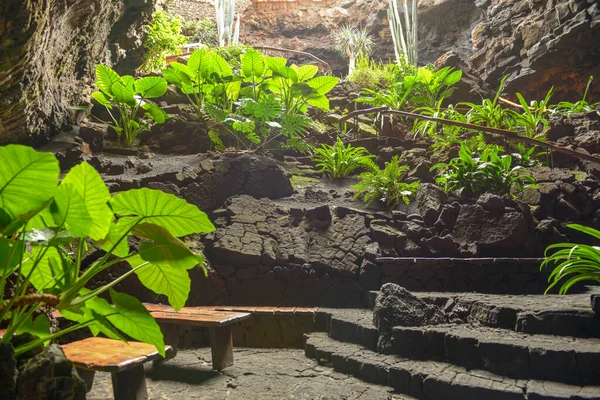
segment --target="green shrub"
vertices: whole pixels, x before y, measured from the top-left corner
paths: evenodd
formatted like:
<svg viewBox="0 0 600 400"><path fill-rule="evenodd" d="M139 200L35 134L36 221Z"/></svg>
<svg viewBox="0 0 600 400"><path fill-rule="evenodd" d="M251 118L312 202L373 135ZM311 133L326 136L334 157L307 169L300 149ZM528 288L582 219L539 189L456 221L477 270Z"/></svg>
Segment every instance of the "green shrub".
<svg viewBox="0 0 600 400"><path fill-rule="evenodd" d="M188 42L186 36L182 35L181 31L183 24L183 19L176 15L171 14L161 9L159 9L152 14L152 18L150 24L143 26L147 34L144 45L147 50L143 65L139 68L143 71L152 72L159 71L167 66L166 59L166 55L179 54L182 50L178 47Z"/></svg>
<svg viewBox="0 0 600 400"><path fill-rule="evenodd" d="M359 175L360 182L352 186L352 189L357 190L355 198L361 197L368 206L375 201L381 201L385 203L388 208L395 208L402 201L409 204L412 197L420 187L420 183L417 181L409 183L402 182L402 179L408 169L408 166L400 166L397 154L390 161L386 163L385 168L382 170L370 159L363 164L368 171L364 172Z"/></svg>
<svg viewBox="0 0 600 400"><path fill-rule="evenodd" d="M583 95L582 99L577 102L573 103L569 102L561 102L556 105L551 106L552 112L567 116L571 114L576 113L591 112L600 107L600 102L590 104L586 100L588 92L593 80L593 76L590 76L587 83L585 91Z"/></svg>
<svg viewBox="0 0 600 400"><path fill-rule="evenodd" d="M218 38L217 27L215 21L209 18L205 18L197 21L186 21L182 28L182 34L187 37L188 43L200 43L211 47L218 46Z"/></svg>
<svg viewBox="0 0 600 400"><path fill-rule="evenodd" d="M357 58L356 66L352 74L347 77L347 80L358 85L362 88L375 89L388 87L394 83L399 74L399 67L395 64L378 62L366 56Z"/></svg>
<svg viewBox="0 0 600 400"><path fill-rule="evenodd" d="M112 196L97 171L85 162L74 167L59 181L60 170L58 161L53 154L38 152L21 144L0 147L0 174L0 321L6 323L7 331L0 340L4 343L11 341L14 333L30 333L38 338L16 346L16 356L73 330L88 327L93 335L102 334L110 338L123 340L128 337L155 345L159 353L164 356L165 347L160 327L137 298L114 290L113 286L135 273L142 284L157 294L166 295L171 306L177 310L184 306L190 290L189 270L199 265L204 269L202 257L192 252L178 237L212 231L214 227L206 215L196 207L177 197L157 190L143 189L128 190ZM33 320L32 316L44 305L51 306L75 324L64 330L51 334L46 316L41 314ZM127 263L132 268L108 283L93 290L86 287L96 275L120 263ZM129 248L128 237L142 242L137 249ZM9 278L14 286L11 297L6 298ZM87 256L92 255L94 261L89 266Z"/></svg>
<svg viewBox="0 0 600 400"><path fill-rule="evenodd" d="M505 82L508 76L507 74L502 79L498 90L493 100L487 99L483 99L481 105L468 102L459 103L470 108L467 114L468 123L495 128L511 130L515 124L510 110L503 108L498 100L504 87Z"/></svg>
<svg viewBox="0 0 600 400"><path fill-rule="evenodd" d="M600 283L600 247L582 244L566 243L559 243L548 246L545 251L545 259L542 263L540 269L542 269L553 263L554 267L548 279L550 284L547 289L546 293L551 289L562 282L559 291L560 294L566 294L571 287L578 282L587 281L594 281ZM600 231L595 229L577 224L569 224L568 227L581 232L595 239L600 239ZM550 255L549 254L552 250L557 250Z"/></svg>
<svg viewBox="0 0 600 400"><path fill-rule="evenodd" d="M120 76L108 66L100 64L96 68L96 87L100 90L92 93L92 97L101 105L107 109L112 121L105 121L117 132L119 140L123 137L127 146L131 146L140 133L150 128L151 123L163 124L169 116L160 108L148 100L164 95L167 89L167 82L161 77L152 76L135 79L130 75ZM116 109L117 113L112 112Z"/></svg>
<svg viewBox="0 0 600 400"><path fill-rule="evenodd" d="M553 87L548 92L544 100L540 101L532 101L530 105L519 92L516 95L524 111L520 112L512 111L514 121L517 128L522 126L524 136L539 140L545 140L544 131L549 128L549 123L545 116L546 116L548 104L553 93Z"/></svg>
<svg viewBox="0 0 600 400"><path fill-rule="evenodd" d="M478 195L488 192L498 194L509 194L512 190L517 193L522 191L526 187L536 187L534 178L526 174L526 170L522 166L512 166L512 157L508 155L499 155L500 149L497 145L493 145L484 150L480 157L474 157L468 146L461 144L458 158L453 158L448 164L440 163L432 167L431 171L439 169L443 170L442 174L436 179L437 184L443 187L445 191L454 192L460 195Z"/></svg>
<svg viewBox="0 0 600 400"><path fill-rule="evenodd" d="M371 159L375 156L368 154L368 150L363 147L354 147L349 143L346 147L338 135L336 142L333 146L322 144L320 148L314 148L313 159L316 163L316 166L323 172L333 179L340 178L344 178L348 176L357 169L364 165L366 161Z"/></svg>

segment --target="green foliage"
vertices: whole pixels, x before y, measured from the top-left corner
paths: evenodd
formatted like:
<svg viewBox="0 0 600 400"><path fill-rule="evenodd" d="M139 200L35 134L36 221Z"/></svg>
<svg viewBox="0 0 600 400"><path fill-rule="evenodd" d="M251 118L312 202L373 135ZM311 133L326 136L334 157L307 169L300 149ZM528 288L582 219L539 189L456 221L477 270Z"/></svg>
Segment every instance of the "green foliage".
<svg viewBox="0 0 600 400"><path fill-rule="evenodd" d="M128 337L155 345L160 354L166 354L161 329L139 300L132 296L114 291L112 287L134 273L146 287L157 293L166 295L172 307L178 310L185 305L190 289L189 270L199 265L204 269L201 255L193 253L179 238L194 233L212 232L214 228L207 216L196 207L174 196L157 190L139 189L122 192L112 197L98 172L85 162L74 167L59 181L60 168L56 159L51 153L42 153L21 145L0 146L1 159L11 161L0 165L0 319L8 328L0 342L10 342L14 333L29 332L38 338L16 346L16 356L73 330L88 327L93 335L102 334L111 338L124 340ZM45 316L31 317L45 303L76 324L65 330L51 333ZM98 274L121 262L128 262L131 269L110 282L94 290L86 289L87 284ZM138 249L130 249L128 237L136 237L141 243ZM14 286L12 297L5 298L8 279ZM85 258L95 252L94 260L90 265ZM102 298L100 294L109 294L110 302Z"/></svg>
<svg viewBox="0 0 600 400"><path fill-rule="evenodd" d="M504 83L509 75L505 75L502 79L498 90L493 100L483 98L481 106L470 102L460 103L461 104L470 107L467 117L469 123L501 129L512 129L514 125L514 121L510 110L503 108L501 104L499 104L498 100L504 87Z"/></svg>
<svg viewBox="0 0 600 400"><path fill-rule="evenodd" d="M371 54L374 44L373 38L365 28L360 28L347 24L342 26L340 30L335 33L335 47L339 54L349 59L349 70L348 75L353 75L357 58L368 56Z"/></svg>
<svg viewBox="0 0 600 400"><path fill-rule="evenodd" d="M480 157L474 157L471 150L464 144L460 147L459 157L453 159L447 164L440 163L433 166L431 170L442 169L442 173L435 181L447 191L455 192L460 195L478 195L488 192L498 194L509 194L512 190L518 193L526 187L535 187L535 180L527 174L522 166L512 166L512 157L508 155L500 155L499 146L493 145L484 150Z"/></svg>
<svg viewBox="0 0 600 400"><path fill-rule="evenodd" d="M182 28L182 34L187 37L187 41L190 43L201 43L208 46L218 46L218 36L217 27L215 21L209 18L205 18L197 21L185 21L185 22Z"/></svg>
<svg viewBox="0 0 600 400"><path fill-rule="evenodd" d="M352 74L347 76L347 80L360 86L360 87L374 90L380 88L385 88L391 86L395 81L399 73L399 68L396 64L388 63L380 63L366 56L362 56L357 58L356 66Z"/></svg>
<svg viewBox="0 0 600 400"><path fill-rule="evenodd" d="M546 293L555 286L560 284L559 294L566 294L573 285L579 282L586 281L591 281L600 282L600 247L582 244L566 243L559 243L548 246L545 251L545 259L542 263L540 269L542 269L553 263L554 267L548 279L550 284L547 289ZM595 229L577 224L569 224L568 227L581 232L595 239L600 239L600 231ZM557 250L550 255L549 255L552 250Z"/></svg>
<svg viewBox="0 0 600 400"><path fill-rule="evenodd" d="M535 146L528 148L522 143L518 143L516 147L516 151L511 154L513 158L513 165L520 165L526 167L532 167L542 165L542 162L538 158L548 153L542 152L535 153L537 149Z"/></svg>
<svg viewBox="0 0 600 400"><path fill-rule="evenodd" d="M524 128L524 136L539 140L545 140L545 136L543 132L549 128L549 122L545 117L550 99L553 93L553 87L548 92L544 100L540 101L533 101L529 105L520 93L515 93L523 109L522 114L514 111L512 113L516 125Z"/></svg>
<svg viewBox="0 0 600 400"><path fill-rule="evenodd" d="M338 135L336 142L333 146L322 144L320 148L313 148L313 159L318 167L323 172L333 179L344 178L348 176L358 168L364 165L367 160L370 160L375 156L368 154L368 150L363 147L354 147L349 143L346 147Z"/></svg>
<svg viewBox="0 0 600 400"><path fill-rule="evenodd" d="M369 170L358 175L361 181L351 188L357 190L355 198L361 197L368 206L375 201L381 201L385 203L388 208L395 208L402 201L409 205L411 199L420 187L420 183L417 181L409 183L402 182L403 175L408 171L408 166L400 166L397 154L390 161L386 163L385 168L382 170L370 159L363 164Z"/></svg>
<svg viewBox="0 0 600 400"><path fill-rule="evenodd" d="M167 82L161 77L152 76L135 79L131 76L127 75L121 77L109 67L101 64L96 67L96 87L100 90L92 93L92 97L101 105L105 106L113 122L106 121L117 132L119 140L123 137L127 146L131 146L141 132L150 128L151 122L163 124L169 116L155 104L147 100L163 96L167 89ZM117 112L115 116L113 112L115 108ZM145 118L139 117L142 113Z"/></svg>
<svg viewBox="0 0 600 400"><path fill-rule="evenodd" d="M557 105L551 106L552 112L564 115L569 115L574 113L578 113L591 112L600 107L600 102L590 104L586 100L589 89L593 80L593 76L590 76L587 83L585 91L583 95L582 99L577 102L573 103L569 102L559 102Z"/></svg>
<svg viewBox="0 0 600 400"><path fill-rule="evenodd" d="M147 36L144 45L147 50L141 70L151 72L159 71L166 66L166 55L180 54L180 46L187 42L187 37L181 34L183 23L183 19L177 15L171 14L161 9L159 9L152 14L152 18L149 24L144 26Z"/></svg>
<svg viewBox="0 0 600 400"><path fill-rule="evenodd" d="M415 106L436 107L452 94L456 88L455 86L460 80L462 76L462 71L450 67L446 67L436 71L426 67L418 68L417 74L418 76L417 80L420 93L413 97L411 101Z"/></svg>
<svg viewBox="0 0 600 400"><path fill-rule="evenodd" d="M188 60L187 65L172 61L169 68L163 70L163 75L168 82L173 84L185 94L200 116L204 111L204 103L208 102L230 113L234 101L238 99L241 87L241 77L234 75L233 70L226 60L215 52L206 48L202 48L193 52Z"/></svg>

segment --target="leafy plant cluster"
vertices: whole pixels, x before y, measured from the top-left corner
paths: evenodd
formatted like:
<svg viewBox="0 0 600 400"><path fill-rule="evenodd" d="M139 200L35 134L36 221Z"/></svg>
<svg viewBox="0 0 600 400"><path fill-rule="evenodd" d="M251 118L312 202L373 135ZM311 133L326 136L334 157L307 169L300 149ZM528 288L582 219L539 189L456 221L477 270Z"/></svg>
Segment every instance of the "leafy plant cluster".
<svg viewBox="0 0 600 400"><path fill-rule="evenodd" d="M559 294L566 294L572 286L580 282L585 281L600 282L600 247L585 244L563 243L549 245L545 251L545 258L540 267L542 269L552 264L554 267L548 279L549 283L546 293L554 287L560 285ZM583 233L596 240L600 239L600 231L592 228L577 224L569 224L568 227Z"/></svg>
<svg viewBox="0 0 600 400"><path fill-rule="evenodd" d="M347 80L364 88L373 90L377 89L386 88L393 84L402 73L399 65L392 63L386 63L378 62L367 56L362 56L357 58L356 65L353 71L353 73L348 75Z"/></svg>
<svg viewBox="0 0 600 400"><path fill-rule="evenodd" d="M346 147L338 135L335 145L322 144L320 148L313 149L313 159L316 163L316 166L321 169L321 172L325 173L333 179L347 177L357 169L363 166L375 156L368 154L368 150L363 147L354 147L349 143Z"/></svg>
<svg viewBox="0 0 600 400"><path fill-rule="evenodd" d="M190 43L201 43L208 46L218 46L218 39L217 26L214 20L207 18L195 21L185 21L182 28L182 34L187 37L187 41Z"/></svg>
<svg viewBox="0 0 600 400"><path fill-rule="evenodd" d="M180 16L170 13L160 8L153 13L150 23L143 27L147 35L144 44L147 51L144 58L144 62L140 69L147 72L154 72L159 71L166 66L166 55L181 54L180 46L188 43L188 38L181 33L184 25L184 20Z"/></svg>
<svg viewBox="0 0 600 400"><path fill-rule="evenodd" d="M161 77L151 76L136 79L130 75L121 76L109 67L101 64L96 67L96 86L99 90L91 95L100 105L105 107L111 119L108 124L117 132L119 140L123 138L127 146L131 146L138 137L142 131L149 129L152 123L162 124L168 119L168 115L154 103L148 100L160 97L165 94L167 87L167 81Z"/></svg>
<svg viewBox="0 0 600 400"><path fill-rule="evenodd" d="M190 290L189 270L198 266L204 269L201 255L193 253L180 238L187 235L213 231L214 227L206 215L196 207L174 196L157 190L143 189L128 190L112 196L97 171L85 162L74 167L59 181L60 170L58 161L53 154L40 152L21 145L0 146L0 158L7 161L0 164L0 321L8 328L0 342L10 342L14 334L31 333L36 339L19 342L14 352L17 356L72 331L87 327L93 335L102 334L110 338L124 340L128 337L155 345L160 354L165 355L165 347L160 327L137 298L114 290L114 286L134 273L143 285L158 294L166 295L171 306L177 310L184 306ZM59 332L50 332L48 321L44 313L32 318L43 305L51 306L75 324ZM129 265L130 269L112 281L93 290L87 285L99 274L118 265ZM128 238L137 238L138 246L130 247ZM7 284L12 285L12 295L7 298Z"/></svg>
<svg viewBox="0 0 600 400"><path fill-rule="evenodd" d="M231 137L239 148L258 149L276 141L281 141L287 147L303 151L308 149L302 138L308 128L310 120L306 115L309 105L324 110L329 110L329 101L326 94L334 88L340 79L332 76L316 76L319 68L313 65L298 66L294 64L288 67L286 58L265 56L254 49L247 49L240 57L240 70L236 72L223 57L213 50L205 48L194 51L186 64L172 62L170 68L163 70L164 77L180 89L185 94L200 116L208 114L217 125L210 135L216 147L220 149L223 145L222 133Z"/></svg>
<svg viewBox="0 0 600 400"><path fill-rule="evenodd" d="M536 187L536 180L530 176L522 166L513 166L512 155L500 155L500 149L496 144L485 149L479 157L474 157L470 149L465 145L461 145L458 158L453 158L448 164L440 163L433 166L431 171L441 169L442 173L436 179L437 184L443 187L445 191L454 192L460 195L478 195L488 192L499 194L519 193L526 187Z"/></svg>
<svg viewBox="0 0 600 400"><path fill-rule="evenodd" d="M408 166L401 166L399 163L399 158L396 154L390 161L386 163L383 170L370 159L366 160L363 165L368 170L359 175L360 182L351 187L357 191L355 198L362 198L365 203L369 205L376 201L382 201L388 208L394 208L402 201L409 205L411 199L418 190L420 186L420 181L415 181L408 183L403 181L404 175L408 170Z"/></svg>

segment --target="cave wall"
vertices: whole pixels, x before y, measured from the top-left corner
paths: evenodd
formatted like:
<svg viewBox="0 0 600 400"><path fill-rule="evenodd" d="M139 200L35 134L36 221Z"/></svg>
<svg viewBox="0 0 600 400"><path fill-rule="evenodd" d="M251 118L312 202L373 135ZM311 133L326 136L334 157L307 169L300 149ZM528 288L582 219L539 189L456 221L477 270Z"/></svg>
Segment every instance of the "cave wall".
<svg viewBox="0 0 600 400"><path fill-rule="evenodd" d="M4 0L0 4L0 98L0 144L11 142L29 142L33 139L54 134L72 122L76 113L69 108L83 104L90 94L95 74L95 66L99 63L111 64L121 73L131 73L140 64L142 25L145 16L152 12L153 0Z"/></svg>
<svg viewBox="0 0 600 400"><path fill-rule="evenodd" d="M569 100L574 102L582 97L589 75L600 76L600 5L597 0L496 0L488 1L481 2L488 5L482 21L472 31L472 43L475 51L468 61L469 66L475 74L481 77L492 89L496 89L503 75L509 74L505 92L512 94L517 91L529 99L542 98L553 85L556 92L553 101ZM596 83L593 87L589 100L600 101L600 84Z"/></svg>

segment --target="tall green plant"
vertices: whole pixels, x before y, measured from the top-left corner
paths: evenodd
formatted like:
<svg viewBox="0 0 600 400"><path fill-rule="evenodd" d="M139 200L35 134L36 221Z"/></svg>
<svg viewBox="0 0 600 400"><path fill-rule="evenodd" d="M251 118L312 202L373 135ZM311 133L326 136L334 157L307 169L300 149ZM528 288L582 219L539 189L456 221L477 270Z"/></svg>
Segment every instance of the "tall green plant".
<svg viewBox="0 0 600 400"><path fill-rule="evenodd" d="M161 77L152 76L135 79L130 75L120 76L108 66L100 64L96 68L96 87L100 90L91 94L98 103L106 108L112 121L109 125L117 132L119 140L123 137L127 146L131 146L142 131L150 129L150 121L161 125L169 117L161 108L147 100L163 96L167 89L167 82ZM141 117L142 112L148 119Z"/></svg>
<svg viewBox="0 0 600 400"><path fill-rule="evenodd" d="M144 64L139 68L143 71L154 72L166 67L166 55L181 54L180 46L187 42L187 38L181 32L183 25L183 18L169 13L161 9L153 13L150 23L143 26L147 34L144 44L147 51L144 57Z"/></svg>
<svg viewBox="0 0 600 400"><path fill-rule="evenodd" d="M235 0L214 0L217 28L218 42L219 46L227 46L231 45L236 46L239 42L240 18L239 14L236 21L235 16Z"/></svg>
<svg viewBox="0 0 600 400"><path fill-rule="evenodd" d="M542 140L546 140L546 138L543 132L549 128L549 122L546 117L548 111L549 101L553 94L553 87L548 92L544 100L538 101L537 100L533 101L529 104L520 93L515 93L523 109L522 113L514 111L512 112L513 118L517 126L523 128L523 135L527 137Z"/></svg>
<svg viewBox="0 0 600 400"><path fill-rule="evenodd" d="M410 64L418 66L418 16L417 9L419 0L412 0L411 12L409 12L408 0L404 0L404 25L402 22L398 8L398 0L389 0L389 5L387 13L395 51L396 58L399 64L402 62L401 56L404 55Z"/></svg>
<svg viewBox="0 0 600 400"><path fill-rule="evenodd" d="M14 333L30 333L38 338L18 345L14 353L18 356L35 347L75 330L88 327L93 335L102 334L110 338L124 340L128 337L155 345L160 354L165 355L163 337L159 326L138 299L128 294L116 292L112 287L135 273L143 285L157 293L166 295L170 304L177 310L184 306L190 290L189 270L199 265L204 269L202 257L192 252L179 238L190 234L214 231L214 227L205 214L196 207L174 196L157 190L143 189L128 190L112 196L96 170L85 162L74 167L59 181L60 168L54 154L39 152L21 145L9 145L0 148L0 175L0 321L6 322L7 330L0 342L11 342ZM44 305L52 307L75 324L64 330L51 333L47 319L43 314L33 319L33 315ZM86 287L95 276L119 264L128 263L131 269L110 282L92 290ZM127 240L136 236L139 246L131 249ZM9 280L14 294L6 297ZM88 262L87 255L100 254ZM109 294L110 302L104 298L103 294Z"/></svg>
<svg viewBox="0 0 600 400"><path fill-rule="evenodd" d="M488 192L499 194L508 194L512 192L521 192L526 187L536 187L535 179L526 173L522 166L513 166L511 155L500 155L500 148L494 144L482 151L480 157L473 157L472 150L467 146L462 144L459 151L459 157L452 159L448 164L440 163L432 167L431 171L439 169L443 171L436 180L437 184L443 187L445 191L454 192L460 195L478 195Z"/></svg>
<svg viewBox="0 0 600 400"><path fill-rule="evenodd" d="M549 283L546 293L554 287L560 284L559 294L566 294L573 285L583 281L591 281L600 283L600 247L582 244L568 243L559 243L548 246L545 251L545 259L542 263L540 269L547 267L553 263L554 267L548 279ZM568 227L583 233L596 240L600 240L600 231L595 229L577 224L569 224Z"/></svg>
<svg viewBox="0 0 600 400"><path fill-rule="evenodd" d="M503 108L499 101L499 99L508 75L507 75L502 78L502 80L493 100L487 99L483 99L481 105L468 102L459 103L468 107L471 109L467 113L467 118L469 122L478 125L486 126L494 128L507 129L512 129L514 125L514 122L512 114L508 109Z"/></svg>
<svg viewBox="0 0 600 400"><path fill-rule="evenodd" d="M234 71L224 58L213 51L206 48L195 50L188 60L187 65L176 62L170 63L170 68L163 70L163 75L168 82L173 84L184 93L199 115L203 115L205 102L209 102L224 110L231 111L233 102L239 98L241 86L241 77L234 75Z"/></svg>
<svg viewBox="0 0 600 400"><path fill-rule="evenodd" d="M343 56L347 57L349 61L349 66L348 75L351 76L354 72L356 65L356 60L362 56L369 56L373 49L374 43L373 39L369 33L365 28L360 28L347 24L335 33L336 50Z"/></svg>
<svg viewBox="0 0 600 400"><path fill-rule="evenodd" d="M313 159L316 163L316 166L324 173L333 179L344 178L348 176L357 169L365 165L367 161L375 157L369 154L367 150L363 147L354 147L349 143L346 147L339 136L336 139L336 143L332 146L323 143L319 148L314 148Z"/></svg>

